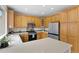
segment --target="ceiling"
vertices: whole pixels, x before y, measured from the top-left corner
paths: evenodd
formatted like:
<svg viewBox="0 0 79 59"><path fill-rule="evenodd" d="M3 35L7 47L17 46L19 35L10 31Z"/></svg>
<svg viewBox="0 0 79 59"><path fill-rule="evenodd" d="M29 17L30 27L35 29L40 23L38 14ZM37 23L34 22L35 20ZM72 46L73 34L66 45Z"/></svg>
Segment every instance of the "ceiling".
<svg viewBox="0 0 79 59"><path fill-rule="evenodd" d="M17 12L18 12L22 13L26 15L39 16L47 16L54 15L54 14L67 8L74 7L74 5L8 5L8 7L16 11Z"/></svg>

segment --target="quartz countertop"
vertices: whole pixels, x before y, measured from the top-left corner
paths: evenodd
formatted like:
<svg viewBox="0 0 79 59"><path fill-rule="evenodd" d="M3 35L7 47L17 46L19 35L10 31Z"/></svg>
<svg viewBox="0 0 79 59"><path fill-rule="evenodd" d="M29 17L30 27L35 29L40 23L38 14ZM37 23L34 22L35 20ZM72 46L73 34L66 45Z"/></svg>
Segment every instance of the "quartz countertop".
<svg viewBox="0 0 79 59"><path fill-rule="evenodd" d="M71 48L72 46L70 44L60 41L50 38L44 38L44 39L32 41L21 44L23 43L21 43L18 45L9 46L9 47L2 49L0 49L0 52L9 53L67 53L71 52ZM15 40L17 40L18 36L17 37L17 38L14 36Z"/></svg>

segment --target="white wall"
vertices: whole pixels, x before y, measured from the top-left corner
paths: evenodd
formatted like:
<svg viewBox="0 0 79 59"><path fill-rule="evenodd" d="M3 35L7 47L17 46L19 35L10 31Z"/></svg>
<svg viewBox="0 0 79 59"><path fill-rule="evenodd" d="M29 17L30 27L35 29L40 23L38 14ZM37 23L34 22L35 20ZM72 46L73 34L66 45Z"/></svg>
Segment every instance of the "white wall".
<svg viewBox="0 0 79 59"><path fill-rule="evenodd" d="M1 8L3 12L3 16L0 16L0 38L4 37L7 33L7 7L5 6L0 5L0 10Z"/></svg>

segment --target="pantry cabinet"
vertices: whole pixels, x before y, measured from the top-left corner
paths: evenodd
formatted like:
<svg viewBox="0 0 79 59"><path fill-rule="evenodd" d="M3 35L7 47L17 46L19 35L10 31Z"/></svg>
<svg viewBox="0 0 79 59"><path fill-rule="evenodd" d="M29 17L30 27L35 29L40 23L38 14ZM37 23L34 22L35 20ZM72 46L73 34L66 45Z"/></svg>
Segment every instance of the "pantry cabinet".
<svg viewBox="0 0 79 59"><path fill-rule="evenodd" d="M69 10L68 11L68 22L79 22L78 17L78 7L74 7L76 8L73 8Z"/></svg>
<svg viewBox="0 0 79 59"><path fill-rule="evenodd" d="M14 11L12 10L8 10L8 22L9 28L14 28Z"/></svg>
<svg viewBox="0 0 79 59"><path fill-rule="evenodd" d="M60 23L63 23L68 22L68 11L67 10L60 13Z"/></svg>
<svg viewBox="0 0 79 59"><path fill-rule="evenodd" d="M65 42L69 41L66 39L68 39L67 34L68 36L68 29L67 31L68 27L68 23L60 23L60 40L64 42Z"/></svg>

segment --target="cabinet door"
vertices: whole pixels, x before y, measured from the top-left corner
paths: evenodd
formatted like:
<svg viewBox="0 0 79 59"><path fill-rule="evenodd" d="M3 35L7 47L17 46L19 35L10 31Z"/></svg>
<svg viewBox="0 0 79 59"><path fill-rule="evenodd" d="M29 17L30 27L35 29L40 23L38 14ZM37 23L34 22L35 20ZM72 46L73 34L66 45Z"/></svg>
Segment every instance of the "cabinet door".
<svg viewBox="0 0 79 59"><path fill-rule="evenodd" d="M78 52L79 50L77 51L77 38L76 37L72 37L68 36L68 43L72 45L71 50L72 53L77 52Z"/></svg>
<svg viewBox="0 0 79 59"><path fill-rule="evenodd" d="M43 38L47 38L48 37L48 33L46 32L42 32L42 36L41 34L42 38L41 36L42 40Z"/></svg>
<svg viewBox="0 0 79 59"><path fill-rule="evenodd" d="M27 21L26 16L22 16L22 21L21 19L22 23L22 27L25 27L26 29L27 25Z"/></svg>
<svg viewBox="0 0 79 59"><path fill-rule="evenodd" d="M57 14L53 16L52 22L59 22L60 20L60 14Z"/></svg>
<svg viewBox="0 0 79 59"><path fill-rule="evenodd" d="M48 37L48 33L46 32L38 32L37 35L37 39L41 39L46 38Z"/></svg>
<svg viewBox="0 0 79 59"><path fill-rule="evenodd" d="M37 17L36 16L34 20L35 26L36 28L40 28L41 26L41 20Z"/></svg>
<svg viewBox="0 0 79 59"><path fill-rule="evenodd" d="M68 37L67 39L68 29L67 31L68 27L67 28L68 24L66 23L60 23L60 40L66 42L67 42Z"/></svg>
<svg viewBox="0 0 79 59"><path fill-rule="evenodd" d="M9 27L10 28L14 28L14 11L12 10L8 10L8 17L9 25L8 23Z"/></svg>
<svg viewBox="0 0 79 59"><path fill-rule="evenodd" d="M60 23L67 22L68 22L68 12L66 11L62 12L60 14L61 19L60 17Z"/></svg>
<svg viewBox="0 0 79 59"><path fill-rule="evenodd" d="M78 37L79 35L79 23L75 22L72 22L68 23L68 36L73 37Z"/></svg>
<svg viewBox="0 0 79 59"><path fill-rule="evenodd" d="M68 24L68 44L69 42L72 46L72 52L79 52L79 23L75 22L71 22L69 23Z"/></svg>
<svg viewBox="0 0 79 59"><path fill-rule="evenodd" d="M21 28L22 26L22 16L20 15L15 15L15 27L17 28Z"/></svg>
<svg viewBox="0 0 79 59"><path fill-rule="evenodd" d="M78 8L74 8L69 10L68 11L68 22L75 22L79 21L78 18Z"/></svg>
<svg viewBox="0 0 79 59"><path fill-rule="evenodd" d="M46 17L44 21L44 26L48 28L49 23L53 22L52 21L52 16L48 17Z"/></svg>
<svg viewBox="0 0 79 59"><path fill-rule="evenodd" d="M22 42L27 42L28 40L28 34L20 34L20 36L22 40Z"/></svg>

